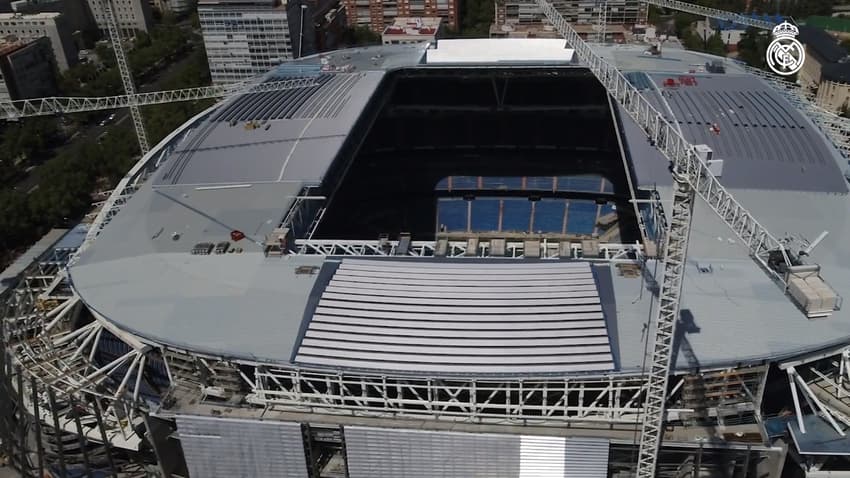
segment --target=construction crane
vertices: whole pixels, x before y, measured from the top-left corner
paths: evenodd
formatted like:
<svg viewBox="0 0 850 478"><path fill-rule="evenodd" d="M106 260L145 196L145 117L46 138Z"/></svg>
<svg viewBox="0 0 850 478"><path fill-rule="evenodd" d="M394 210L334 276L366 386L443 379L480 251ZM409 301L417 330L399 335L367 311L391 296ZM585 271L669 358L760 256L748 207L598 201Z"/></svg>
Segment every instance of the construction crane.
<svg viewBox="0 0 850 478"><path fill-rule="evenodd" d="M596 54L548 0L535 0L548 20L573 48L578 59L589 68L617 103L645 132L654 146L670 161L674 182L673 200L669 224L659 257L663 262L659 304L655 318L650 365L647 376L647 388L638 455L637 472L638 478L654 478L662 439L669 374L671 370L675 329L680 311L680 302L695 195L699 195L733 231L748 248L751 256L775 281L786 287L786 276L782 273L793 270L799 259L792 260L783 243L770 234L718 181L696 150L626 78L619 70Z"/></svg>
<svg viewBox="0 0 850 478"><path fill-rule="evenodd" d="M698 15L727 21L757 28L770 30L776 25L768 21L761 20L743 15L721 10L693 4L677 0L643 0L645 3L657 6L694 14Z"/></svg>
<svg viewBox="0 0 850 478"><path fill-rule="evenodd" d="M172 90L101 97L54 97L6 102L0 102L0 120L14 120L25 117L50 115L114 109L186 101L193 101L203 99L228 97L241 94L275 91L316 86L316 81L312 78L295 78L283 80L259 83L245 82Z"/></svg>
<svg viewBox="0 0 850 478"><path fill-rule="evenodd" d="M150 149L140 110L138 104L134 103L135 96L135 88L132 76L123 47L122 40L115 15L111 4L111 0L100 0L100 3L104 18L106 22L111 44L116 58L116 62L125 93L130 101L128 105L136 133L140 149L142 155L146 154Z"/></svg>

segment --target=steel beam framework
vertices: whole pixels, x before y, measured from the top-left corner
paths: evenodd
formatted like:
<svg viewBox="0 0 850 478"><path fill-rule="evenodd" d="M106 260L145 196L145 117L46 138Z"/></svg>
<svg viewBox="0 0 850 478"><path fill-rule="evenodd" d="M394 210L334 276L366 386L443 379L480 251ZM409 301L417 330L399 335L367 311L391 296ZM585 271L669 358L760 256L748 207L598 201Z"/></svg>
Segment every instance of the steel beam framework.
<svg viewBox="0 0 850 478"><path fill-rule="evenodd" d="M133 98L135 94L135 88L130 68L127 61L117 20L111 4L111 0L100 0L101 7L108 29L111 45L115 54L118 69L126 95ZM141 154L145 155L150 149L140 110L137 104L131 101L129 108L136 132Z"/></svg>
<svg viewBox="0 0 850 478"><path fill-rule="evenodd" d="M247 82L172 90L101 97L53 97L15 101L11 103L0 103L0 119L10 120L26 117L125 108L133 106L143 106L176 102L228 97L240 94L258 93L316 86L315 80L311 78L296 78L286 80L265 82L257 84Z"/></svg>
<svg viewBox="0 0 850 478"><path fill-rule="evenodd" d="M657 458L663 435L668 382L670 372L676 324L679 318L681 294L693 208L694 192L685 178L676 178L673 206L663 256L663 270L649 370L647 381L647 398L643 417L638 458L638 477L655 478Z"/></svg>
<svg viewBox="0 0 850 478"><path fill-rule="evenodd" d="M681 1L677 0L643 0L645 3L656 6L694 14L698 15L732 22L761 29L771 30L776 25L771 22L760 20L743 15Z"/></svg>
<svg viewBox="0 0 850 478"><path fill-rule="evenodd" d="M503 378L418 377L362 372L346 372L297 366L275 365L213 358L200 358L191 352L169 349L163 354L173 375L178 404L182 399L196 400L199 388L210 399L210 405L230 400L234 394L245 394L247 403L257 408L257 413L284 411L379 417L407 417L454 421L467 423L556 426L578 422L601 427L622 425L631 430L640 425L648 384L639 373L591 377ZM741 409L756 410L762 378L768 371L765 367L742 368L740 374L729 374L723 371L705 373L709 380L727 379L727 405L740 404ZM695 410L675 406L668 411L682 417ZM676 404L682 404L683 400L677 397Z"/></svg>
<svg viewBox="0 0 850 478"><path fill-rule="evenodd" d="M468 241L439 239L435 241L411 241L407 250L401 251L398 240L349 240L295 239L295 247L290 253L302 255L345 256L403 256L426 257L442 256L447 257L497 257L492 255L492 241L487 239ZM632 260L640 258L643 254L643 247L639 244L598 243L595 251L584 251L585 245L580 242L567 242L551 239L529 241L505 241L505 254L497 256L520 259L526 257L526 248L533 244L538 246L539 250L531 257L542 258L561 258L565 257L607 261Z"/></svg>

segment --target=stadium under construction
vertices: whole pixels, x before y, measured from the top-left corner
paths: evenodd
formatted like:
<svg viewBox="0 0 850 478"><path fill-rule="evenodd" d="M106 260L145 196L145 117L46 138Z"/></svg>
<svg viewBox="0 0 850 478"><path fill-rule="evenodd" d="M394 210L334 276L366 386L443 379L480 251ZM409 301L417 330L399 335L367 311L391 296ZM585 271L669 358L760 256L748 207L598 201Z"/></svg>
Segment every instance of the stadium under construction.
<svg viewBox="0 0 850 478"><path fill-rule="evenodd" d="M259 80L310 79L302 88L241 94L218 103L181 126L142 158L85 224L45 242L5 291L2 428L4 452L28 476L89 476L294 477L634 477L646 411L662 276L678 189L676 169L659 148L660 139L629 110L634 98L612 92L564 40L497 40L441 40L435 45L393 45L337 51L284 64ZM692 146L689 151L723 186L716 191L696 188L684 264L656 475L668 477L847 476L850 471L850 315L840 296L850 288L850 214L845 157L825 133L775 84L734 62L675 48L649 54L639 45L591 47ZM771 230L781 247L759 252L769 236Z"/></svg>

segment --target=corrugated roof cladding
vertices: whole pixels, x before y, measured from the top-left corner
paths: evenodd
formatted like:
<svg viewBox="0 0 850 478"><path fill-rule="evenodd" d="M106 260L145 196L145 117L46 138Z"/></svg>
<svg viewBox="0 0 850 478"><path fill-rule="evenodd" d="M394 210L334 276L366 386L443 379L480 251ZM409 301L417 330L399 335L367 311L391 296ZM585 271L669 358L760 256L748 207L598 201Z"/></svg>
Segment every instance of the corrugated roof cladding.
<svg viewBox="0 0 850 478"><path fill-rule="evenodd" d="M178 415L176 421L182 449L185 456L186 464L191 476L212 478L255 477L303 478L308 477L301 425L297 423L254 420L241 420L217 417Z"/></svg>
<svg viewBox="0 0 850 478"><path fill-rule="evenodd" d="M525 262L503 263L471 262L463 263L344 259L324 290L295 356L295 362L319 365L404 371L507 373L606 371L614 368L610 342L596 283L588 262L529 263Z"/></svg>
<svg viewBox="0 0 850 478"><path fill-rule="evenodd" d="M372 71L353 74L326 75L320 87L243 95L222 106L178 143L167 158L154 180L154 186L193 185L209 185L289 181L302 181L318 184L335 158L339 149L381 81L384 72Z"/></svg>
<svg viewBox="0 0 850 478"><path fill-rule="evenodd" d="M697 81L693 86L662 87L666 80L679 77L663 74L651 74L652 78L664 94L648 96L668 121L673 121L692 144L706 144L714 150L714 159L724 159L724 166L721 183L730 188L799 190L846 193L847 185L834 157L836 153L830 149L820 132L786 101L755 77L731 75L692 75Z"/></svg>

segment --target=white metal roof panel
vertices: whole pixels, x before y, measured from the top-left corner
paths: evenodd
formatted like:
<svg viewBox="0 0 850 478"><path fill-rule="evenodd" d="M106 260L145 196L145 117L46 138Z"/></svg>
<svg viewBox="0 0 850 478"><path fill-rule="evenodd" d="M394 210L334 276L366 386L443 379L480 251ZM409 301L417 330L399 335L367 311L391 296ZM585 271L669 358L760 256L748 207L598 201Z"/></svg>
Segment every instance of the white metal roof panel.
<svg viewBox="0 0 850 478"><path fill-rule="evenodd" d="M593 284L593 275L589 264L580 262L538 263L527 262L497 263L475 262L465 269L461 263L387 260L379 261L345 258L328 284L338 284L337 275L359 286L348 293L330 285L325 288L296 353L295 361L310 364L394 370L422 370L423 365L433 370L504 373L509 365L511 371L553 371L612 370L614 362L597 288L583 286L573 292L561 282L580 275ZM412 288L401 291L384 289L384 284L374 279L390 280L397 285L410 286L428 276L430 292L422 293ZM558 283L566 296L537 291L535 279L545 270L550 282ZM507 287L522 283L521 293L489 293L489 286ZM492 336L488 331L510 331L518 341ZM473 284L477 286L473 292L455 292L456 284ZM545 340L558 337L567 330L571 339L552 342ZM327 323L357 328L327 329ZM443 265L448 272L444 275L438 274ZM545 330L545 335L526 333ZM426 339L439 336L450 340Z"/></svg>

